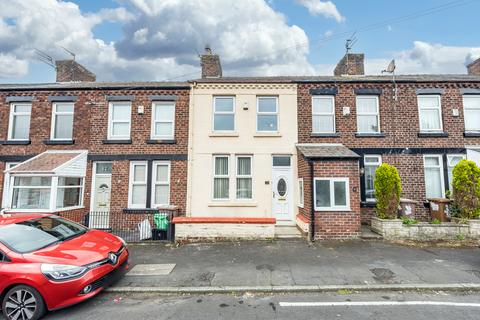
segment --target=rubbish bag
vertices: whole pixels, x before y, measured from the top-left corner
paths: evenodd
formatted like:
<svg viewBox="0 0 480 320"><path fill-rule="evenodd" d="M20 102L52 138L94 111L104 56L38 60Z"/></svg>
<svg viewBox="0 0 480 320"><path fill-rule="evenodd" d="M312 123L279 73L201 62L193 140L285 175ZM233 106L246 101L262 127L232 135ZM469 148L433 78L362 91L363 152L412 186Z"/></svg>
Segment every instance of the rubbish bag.
<svg viewBox="0 0 480 320"><path fill-rule="evenodd" d="M153 218L156 228L160 230L166 231L168 228L168 226L169 222L166 214L156 213L153 216Z"/></svg>

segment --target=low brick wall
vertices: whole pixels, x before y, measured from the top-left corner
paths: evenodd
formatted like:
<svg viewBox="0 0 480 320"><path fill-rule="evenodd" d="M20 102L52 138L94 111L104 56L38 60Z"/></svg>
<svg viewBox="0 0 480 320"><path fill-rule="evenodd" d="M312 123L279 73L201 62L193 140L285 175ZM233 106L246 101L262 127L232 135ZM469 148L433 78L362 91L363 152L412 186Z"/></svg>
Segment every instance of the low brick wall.
<svg viewBox="0 0 480 320"><path fill-rule="evenodd" d="M398 240L402 239L426 241L431 240L453 240L461 238L470 239L480 239L480 220L468 220L466 224L454 223L454 222L438 224L421 223L409 225L403 224L402 220L397 219L393 220L386 220L373 217L371 221L371 226L373 231L383 236L384 239L389 240Z"/></svg>

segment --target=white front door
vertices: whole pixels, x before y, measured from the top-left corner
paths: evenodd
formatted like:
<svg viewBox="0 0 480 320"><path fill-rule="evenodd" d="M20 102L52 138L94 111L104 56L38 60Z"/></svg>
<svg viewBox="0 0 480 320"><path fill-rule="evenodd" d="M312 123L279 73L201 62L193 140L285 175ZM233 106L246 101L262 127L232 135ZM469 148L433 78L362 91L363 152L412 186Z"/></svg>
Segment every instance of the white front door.
<svg viewBox="0 0 480 320"><path fill-rule="evenodd" d="M278 223L288 224L294 222L293 211L294 192L293 183L293 173L291 163L291 156L274 156L273 159L272 182L272 205L273 215L277 220Z"/></svg>
<svg viewBox="0 0 480 320"><path fill-rule="evenodd" d="M102 162L100 163L94 163L93 173L95 173L92 194L92 209L89 215L89 228L109 228L109 215L110 209L111 187L111 175L112 163Z"/></svg>

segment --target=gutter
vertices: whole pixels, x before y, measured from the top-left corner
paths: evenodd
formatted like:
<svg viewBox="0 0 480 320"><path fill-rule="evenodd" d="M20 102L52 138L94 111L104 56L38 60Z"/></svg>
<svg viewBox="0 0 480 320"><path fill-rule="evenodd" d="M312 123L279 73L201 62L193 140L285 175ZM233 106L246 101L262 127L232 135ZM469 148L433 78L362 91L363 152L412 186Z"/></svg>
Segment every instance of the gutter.
<svg viewBox="0 0 480 320"><path fill-rule="evenodd" d="M310 242L314 242L315 240L315 214L314 193L314 163L312 160L308 160L308 162L310 166L310 173L311 183L310 187L311 191L311 206L310 225Z"/></svg>

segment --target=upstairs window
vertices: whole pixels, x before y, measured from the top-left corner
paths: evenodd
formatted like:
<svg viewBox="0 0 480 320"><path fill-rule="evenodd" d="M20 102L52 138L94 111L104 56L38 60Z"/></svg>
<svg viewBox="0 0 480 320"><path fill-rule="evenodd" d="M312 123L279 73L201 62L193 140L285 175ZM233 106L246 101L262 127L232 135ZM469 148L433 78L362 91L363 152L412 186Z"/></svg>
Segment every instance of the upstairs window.
<svg viewBox="0 0 480 320"><path fill-rule="evenodd" d="M442 198L445 196L442 157L441 155L424 155L424 168L425 182L426 198Z"/></svg>
<svg viewBox="0 0 480 320"><path fill-rule="evenodd" d="M8 140L29 140L29 135L31 114L31 110L32 104L16 103L10 105L10 116L9 123Z"/></svg>
<svg viewBox="0 0 480 320"><path fill-rule="evenodd" d="M51 139L54 140L73 140L73 131L74 109L74 103L54 103L52 109L52 116Z"/></svg>
<svg viewBox="0 0 480 320"><path fill-rule="evenodd" d="M214 101L213 132L231 132L235 131L235 97L214 97Z"/></svg>
<svg viewBox="0 0 480 320"><path fill-rule="evenodd" d="M366 200L371 202L375 201L375 197L374 182L376 169L381 165L382 161L380 155L365 155L364 160L364 169L365 191L365 196Z"/></svg>
<svg viewBox="0 0 480 320"><path fill-rule="evenodd" d="M312 133L335 133L335 105L333 96L316 96L312 98Z"/></svg>
<svg viewBox="0 0 480 320"><path fill-rule="evenodd" d="M126 140L130 139L131 121L131 102L110 102L109 107L109 112L108 135L108 139L117 140Z"/></svg>
<svg viewBox="0 0 480 320"><path fill-rule="evenodd" d="M278 97L257 97L257 132L278 132Z"/></svg>
<svg viewBox="0 0 480 320"><path fill-rule="evenodd" d="M171 102L154 102L152 105L152 131L151 135L152 139L174 139L175 121L175 104Z"/></svg>
<svg viewBox="0 0 480 320"><path fill-rule="evenodd" d="M441 101L440 96L436 95L421 95L417 97L419 110L420 127L420 131L430 132L431 131L443 131L442 123L441 106Z"/></svg>
<svg viewBox="0 0 480 320"><path fill-rule="evenodd" d="M358 133L380 133L379 109L378 100L378 96L356 96L357 122L357 129Z"/></svg>
<svg viewBox="0 0 480 320"><path fill-rule="evenodd" d="M465 123L465 131L476 132L480 131L480 95L464 95L463 98L464 115Z"/></svg>

